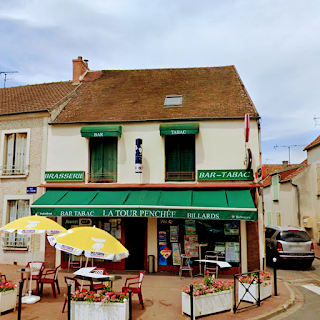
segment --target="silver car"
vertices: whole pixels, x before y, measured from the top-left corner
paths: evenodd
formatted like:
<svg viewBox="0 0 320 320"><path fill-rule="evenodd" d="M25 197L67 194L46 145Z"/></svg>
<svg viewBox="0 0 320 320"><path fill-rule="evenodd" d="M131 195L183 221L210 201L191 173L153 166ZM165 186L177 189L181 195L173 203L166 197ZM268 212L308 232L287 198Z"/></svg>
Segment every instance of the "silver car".
<svg viewBox="0 0 320 320"><path fill-rule="evenodd" d="M311 267L313 261L315 257L314 250L314 245L311 239L305 230L299 227L289 227L267 226L265 233L266 247L266 251L267 261L272 261L273 258L277 258L277 262L292 261L297 261L302 263L306 267Z"/></svg>

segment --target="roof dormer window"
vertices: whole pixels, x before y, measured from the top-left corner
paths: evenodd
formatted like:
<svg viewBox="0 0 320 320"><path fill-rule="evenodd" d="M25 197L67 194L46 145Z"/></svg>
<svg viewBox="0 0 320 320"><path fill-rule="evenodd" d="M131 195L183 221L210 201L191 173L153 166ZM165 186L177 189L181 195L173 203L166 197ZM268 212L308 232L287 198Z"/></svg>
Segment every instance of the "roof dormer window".
<svg viewBox="0 0 320 320"><path fill-rule="evenodd" d="M182 95L167 95L165 98L164 107L181 107L182 105Z"/></svg>

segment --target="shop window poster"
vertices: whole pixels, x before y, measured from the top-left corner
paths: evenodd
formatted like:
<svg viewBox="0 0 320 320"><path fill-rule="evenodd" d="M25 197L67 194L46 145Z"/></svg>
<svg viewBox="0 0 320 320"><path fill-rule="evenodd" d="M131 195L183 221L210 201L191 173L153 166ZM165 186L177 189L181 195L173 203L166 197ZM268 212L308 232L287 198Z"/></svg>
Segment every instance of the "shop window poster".
<svg viewBox="0 0 320 320"><path fill-rule="evenodd" d="M165 247L167 243L166 238L166 231L159 231L158 237L159 245L165 245Z"/></svg>
<svg viewBox="0 0 320 320"><path fill-rule="evenodd" d="M166 245L159 245L159 265L164 266L168 265L167 264L167 258L163 255L167 250L168 249Z"/></svg>
<svg viewBox="0 0 320 320"><path fill-rule="evenodd" d="M181 247L180 243L173 243L172 246L172 253L173 265L180 265L181 261Z"/></svg>
<svg viewBox="0 0 320 320"><path fill-rule="evenodd" d="M195 220L187 219L189 220L185 220L185 234L187 235L196 234L196 231Z"/></svg>
<svg viewBox="0 0 320 320"><path fill-rule="evenodd" d="M240 246L239 242L226 242L225 246L226 252L225 260L228 262L240 262Z"/></svg>
<svg viewBox="0 0 320 320"><path fill-rule="evenodd" d="M186 235L185 238L184 246L185 248L185 253L191 257L198 257L198 245L197 247L198 241L198 235Z"/></svg>
<svg viewBox="0 0 320 320"><path fill-rule="evenodd" d="M227 235L239 235L239 222L237 221L231 221L229 222L224 224L224 234Z"/></svg>
<svg viewBox="0 0 320 320"><path fill-rule="evenodd" d="M109 222L105 222L104 225L104 230L108 232L110 232L111 229L110 224Z"/></svg>
<svg viewBox="0 0 320 320"><path fill-rule="evenodd" d="M179 230L178 226L170 226L170 242L178 242L178 228Z"/></svg>

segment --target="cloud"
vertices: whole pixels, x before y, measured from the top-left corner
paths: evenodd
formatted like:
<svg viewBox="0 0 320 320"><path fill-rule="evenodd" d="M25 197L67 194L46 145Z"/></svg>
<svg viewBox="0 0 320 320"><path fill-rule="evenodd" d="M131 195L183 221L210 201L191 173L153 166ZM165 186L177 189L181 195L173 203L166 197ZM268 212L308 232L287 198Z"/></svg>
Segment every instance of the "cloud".
<svg viewBox="0 0 320 320"><path fill-rule="evenodd" d="M7 84L12 86L55 81L68 80L72 78L72 60L80 55L89 60L89 65L92 70L107 69L131 69L235 65L262 119L262 145L275 144L312 135L318 130L313 119L315 115L320 117L319 68L320 44L318 40L320 2L316 0L303 1L299 0L225 0L221 1L205 0L194 1L188 0L90 0L8 0L0 2L1 55L0 70L16 70L20 72L13 75ZM303 141L307 144L311 141Z"/></svg>

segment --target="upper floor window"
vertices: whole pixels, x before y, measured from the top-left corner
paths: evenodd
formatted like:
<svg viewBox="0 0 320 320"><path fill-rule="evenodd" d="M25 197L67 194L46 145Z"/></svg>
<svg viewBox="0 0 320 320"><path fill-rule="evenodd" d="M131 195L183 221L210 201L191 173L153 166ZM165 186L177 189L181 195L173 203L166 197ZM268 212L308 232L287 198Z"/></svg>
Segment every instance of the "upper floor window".
<svg viewBox="0 0 320 320"><path fill-rule="evenodd" d="M165 146L166 168L166 174L165 181L195 181L195 134L188 134L186 135L165 135Z"/></svg>
<svg viewBox="0 0 320 320"><path fill-rule="evenodd" d="M104 137L102 138L90 138L90 165L89 182L97 182L101 183L106 182L117 182L117 147L118 137Z"/></svg>
<svg viewBox="0 0 320 320"><path fill-rule="evenodd" d="M29 215L29 200L8 200L8 217L7 219L8 223L20 218L24 217ZM14 233L5 233L8 235L3 238L3 245L4 249L9 250L28 250L28 235L22 235Z"/></svg>
<svg viewBox="0 0 320 320"><path fill-rule="evenodd" d="M272 181L273 197L273 201L278 201L279 199L279 176L276 174L272 176Z"/></svg>
<svg viewBox="0 0 320 320"><path fill-rule="evenodd" d="M4 133L3 138L3 148L2 171L2 176L7 176L26 175L28 172L28 132L10 132Z"/></svg>
<svg viewBox="0 0 320 320"><path fill-rule="evenodd" d="M320 195L320 163L316 165L317 179L317 194Z"/></svg>

